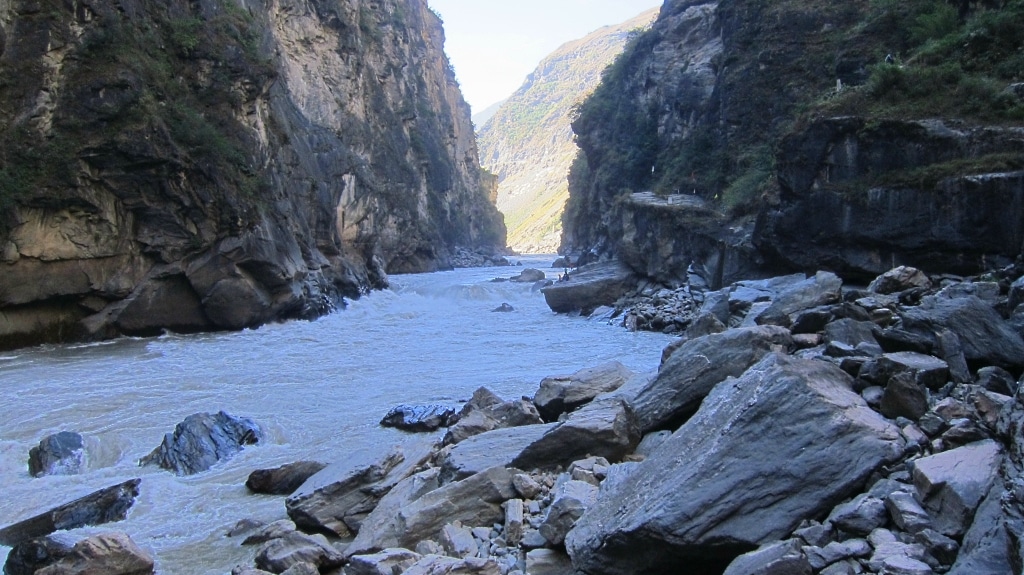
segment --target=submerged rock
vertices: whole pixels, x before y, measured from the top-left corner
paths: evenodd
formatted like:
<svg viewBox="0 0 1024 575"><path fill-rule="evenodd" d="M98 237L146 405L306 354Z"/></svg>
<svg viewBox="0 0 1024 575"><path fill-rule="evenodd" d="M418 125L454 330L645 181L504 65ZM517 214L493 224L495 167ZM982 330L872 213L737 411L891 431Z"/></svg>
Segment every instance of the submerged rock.
<svg viewBox="0 0 1024 575"><path fill-rule="evenodd" d="M258 425L250 419L235 417L221 411L216 414L200 413L191 415L176 426L174 432L166 434L161 445L148 455L140 460L139 465L153 464L181 475L189 475L205 471L221 460L231 457L245 446L257 443L262 439L262 432Z"/></svg>

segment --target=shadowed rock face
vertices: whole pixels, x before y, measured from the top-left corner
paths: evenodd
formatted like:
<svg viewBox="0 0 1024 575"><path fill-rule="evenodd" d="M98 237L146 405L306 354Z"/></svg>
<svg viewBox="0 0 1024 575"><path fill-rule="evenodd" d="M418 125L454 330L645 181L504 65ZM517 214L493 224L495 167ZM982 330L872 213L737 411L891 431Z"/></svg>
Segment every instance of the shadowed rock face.
<svg viewBox="0 0 1024 575"><path fill-rule="evenodd" d="M442 25L423 0L387 0L369 5L350 0L328 3L207 0L200 2L101 1L75 7L55 0L16 6L0 14L5 49L0 54L0 74L13 80L0 88L0 203L5 209L0 235L0 347L59 340L251 327L274 319L316 317L333 309L341 300L386 285L386 273L432 271L450 266L457 246L491 253L505 244L505 229L482 183L469 112L444 55Z"/></svg>

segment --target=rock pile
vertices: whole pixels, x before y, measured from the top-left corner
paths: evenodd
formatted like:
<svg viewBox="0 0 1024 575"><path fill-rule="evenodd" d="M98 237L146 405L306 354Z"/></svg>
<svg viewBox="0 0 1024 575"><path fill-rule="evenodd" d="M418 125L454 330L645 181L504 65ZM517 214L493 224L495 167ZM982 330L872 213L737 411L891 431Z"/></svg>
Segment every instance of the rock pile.
<svg viewBox="0 0 1024 575"><path fill-rule="evenodd" d="M704 575L999 574L1013 573L1024 553L1024 509L1018 485L1024 485L1024 390L1019 389L1024 365L1024 338L1011 320L1024 299L1023 282L952 282L905 269L892 272L864 290L846 289L835 275L824 273L742 282L694 299L684 336L667 348L657 375L637 375L614 363L544 380L534 398L505 401L484 389L478 390L440 442L415 442L365 465L347 464L331 484L314 476L288 500L289 513L305 528L342 535L339 522L355 537L350 543L327 543L343 560L321 550L325 540L307 541L292 524L268 526L260 544L299 538L309 551L272 565L258 558L257 565L273 573L326 572L345 562L342 573L574 573L601 574L670 572L685 564L689 573ZM333 518L315 525L300 522L298 510L313 500Z"/></svg>

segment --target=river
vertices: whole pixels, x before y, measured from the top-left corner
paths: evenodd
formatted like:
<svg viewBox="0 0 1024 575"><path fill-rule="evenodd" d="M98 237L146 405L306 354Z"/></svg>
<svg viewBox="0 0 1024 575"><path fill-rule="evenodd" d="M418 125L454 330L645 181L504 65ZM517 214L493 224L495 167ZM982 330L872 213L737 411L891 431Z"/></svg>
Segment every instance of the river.
<svg viewBox="0 0 1024 575"><path fill-rule="evenodd" d="M227 574L235 564L252 564L254 550L225 535L242 518L268 522L286 517L282 497L250 495L243 483L250 472L308 458L329 463L361 450L382 451L403 440L404 433L379 427L380 417L398 403L439 402L456 404L482 385L507 398L533 394L543 376L568 373L614 359L637 371L655 370L668 335L631 332L599 322L552 313L530 284L490 282L491 278L512 276L522 268L479 268L391 278L392 287L350 303L346 309L312 322L295 321L240 332L118 340L96 344L45 346L0 354L0 527L18 521L98 489L135 477L142 478L139 498L126 521L74 531L75 538L110 530L124 531L156 557L159 574ZM266 431L266 440L201 474L182 478L154 467L139 468L136 462L158 446L164 435L191 413L220 411L255 419ZM66 429L85 435L89 469L82 475L33 478L27 472L27 454L44 436ZM543 270L552 258L515 258ZM492 310L507 301L516 311L496 314ZM0 547L0 563L11 549ZM561 270L546 270L552 278Z"/></svg>

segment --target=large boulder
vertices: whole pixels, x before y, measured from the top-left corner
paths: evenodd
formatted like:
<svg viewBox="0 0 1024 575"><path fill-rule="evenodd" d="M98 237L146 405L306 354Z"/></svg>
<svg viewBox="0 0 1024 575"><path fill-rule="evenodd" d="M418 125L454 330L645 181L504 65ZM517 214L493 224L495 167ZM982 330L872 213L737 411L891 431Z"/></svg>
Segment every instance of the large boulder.
<svg viewBox="0 0 1024 575"><path fill-rule="evenodd" d="M775 347L792 347L792 337L787 329L775 326L760 326L731 330L688 341L681 346L665 361L656 378L646 385L632 401L641 429L645 433L659 428L676 427L697 410L703 400L716 385L728 377L737 377L762 358Z"/></svg>
<svg viewBox="0 0 1024 575"><path fill-rule="evenodd" d="M967 362L977 365L996 365L1013 371L1024 367L1024 339L989 305L974 295L952 299L941 297L925 297L919 306L907 309L901 316L906 329L932 335L944 328L958 335Z"/></svg>
<svg viewBox="0 0 1024 575"><path fill-rule="evenodd" d="M140 465L154 464L180 475L189 475L205 471L221 460L228 458L242 450L244 446L258 443L262 437L262 432L259 426L251 419L235 417L222 411L215 414L201 413L190 415L182 422L176 425L174 432L166 434L160 446L139 461Z"/></svg>
<svg viewBox="0 0 1024 575"><path fill-rule="evenodd" d="M457 443L474 435L496 429L544 423L532 401L523 399L505 401L487 389L482 387L475 391L472 397L459 413L458 422L451 426L446 433L444 439L445 444Z"/></svg>
<svg viewBox="0 0 1024 575"><path fill-rule="evenodd" d="M904 446L898 428L873 411L852 389L852 379L836 366L821 361L796 359L772 352L736 379L715 387L696 414L665 443L586 512L566 538L566 546L578 570L611 574L666 571L683 562L693 575L719 574L735 557L762 544L788 536L803 520L823 516L836 504L855 493L875 469L900 459Z"/></svg>
<svg viewBox="0 0 1024 575"><path fill-rule="evenodd" d="M510 465L527 447L541 439L547 433L560 425L556 423L551 423L496 429L470 437L448 448L439 458L441 473L440 478L443 483L460 480L498 465Z"/></svg>
<svg viewBox="0 0 1024 575"><path fill-rule="evenodd" d="M604 262L583 266L576 272L567 276L567 281L560 281L541 289L550 308L557 313L567 313L577 311L587 315L600 306L612 305L631 288L635 286L637 279L633 271L618 262Z"/></svg>
<svg viewBox="0 0 1024 575"><path fill-rule="evenodd" d="M919 269L907 266L899 266L880 275L869 284L868 291L880 294L892 294L915 288L928 289L932 287L930 279Z"/></svg>
<svg viewBox="0 0 1024 575"><path fill-rule="evenodd" d="M962 546L954 564L949 571L949 575L1002 575L1014 572L1014 565L1019 566L1020 557L1014 551L1020 552L1019 544L1020 523L1011 527L1008 517L1003 511L1000 500L1004 492L1001 483L991 488L976 512L972 525L965 535Z"/></svg>
<svg viewBox="0 0 1024 575"><path fill-rule="evenodd" d="M97 525L125 519L139 492L140 479L133 479L123 483L97 491L33 517L0 529L0 545L11 546L30 539L44 536L59 530L73 529L89 525Z"/></svg>
<svg viewBox="0 0 1024 575"><path fill-rule="evenodd" d="M40 441L39 445L30 449L28 463L29 473L35 477L46 475L73 475L82 473L86 465L86 456L83 436L74 432L63 431L58 433L47 436Z"/></svg>
<svg viewBox="0 0 1024 575"><path fill-rule="evenodd" d="M247 478L246 487L254 493L277 495L288 495L296 490L312 476L325 468L326 464L313 461L298 461L275 468L254 470Z"/></svg>
<svg viewBox="0 0 1024 575"><path fill-rule="evenodd" d="M918 496L932 517L936 530L948 536L960 538L970 526L976 510L997 480L999 468L1002 458L1002 449L996 441L987 440L915 460L913 467L913 477Z"/></svg>
<svg viewBox="0 0 1024 575"><path fill-rule="evenodd" d="M616 390L633 377L634 373L616 360L597 366L583 369L571 375L544 377L533 399L539 413L547 421L555 421L562 413L574 410L591 401L600 394Z"/></svg>
<svg viewBox="0 0 1024 575"><path fill-rule="evenodd" d="M830 272L818 272L815 276L785 288L772 298L771 304L754 319L760 325L771 324L788 326L791 321L791 316L805 310L841 301L842 280Z"/></svg>
<svg viewBox="0 0 1024 575"><path fill-rule="evenodd" d="M551 429L524 449L510 464L521 469L529 469L568 465L574 461L589 456L598 456L617 462L636 448L642 438L635 414L628 402L621 398L612 397L593 402L570 414L566 421Z"/></svg>
<svg viewBox="0 0 1024 575"><path fill-rule="evenodd" d="M3 575L33 575L39 570L56 562L71 553L73 542L65 541L54 536L47 536L24 541L13 546L3 566Z"/></svg>
<svg viewBox="0 0 1024 575"><path fill-rule="evenodd" d="M353 556L349 558L349 562L345 569L346 575L390 575L403 572L422 558L421 554L405 549L386 549L374 554Z"/></svg>
<svg viewBox="0 0 1024 575"><path fill-rule="evenodd" d="M272 539L261 545L256 553L255 562L258 568L274 573L282 573L296 565L308 563L320 568L340 567L345 561L345 556L337 549L332 546L323 535L309 535L296 531L292 531L279 538Z"/></svg>
<svg viewBox="0 0 1024 575"><path fill-rule="evenodd" d="M52 564L36 571L35 575L91 575L95 574L112 575L148 575L154 573L154 559L133 542L128 535L121 533L104 533L87 538L75 544L69 553Z"/></svg>
<svg viewBox="0 0 1024 575"><path fill-rule="evenodd" d="M504 521L504 512L500 504L516 496L512 481L517 471L499 466L438 488L437 469L426 471L407 478L386 495L365 520L357 536L345 552L348 556L372 553L388 548L414 548L418 542L429 539L436 540L445 525L459 520L464 525L487 526Z"/></svg>
<svg viewBox="0 0 1024 575"><path fill-rule="evenodd" d="M434 443L432 439L420 438L396 447L382 456L371 450L350 454L342 461L330 465L312 476L288 497L285 504L288 515L298 526L330 532L342 537L347 537L358 531L362 520L372 511L383 496L395 485L413 473L415 469L430 457Z"/></svg>

